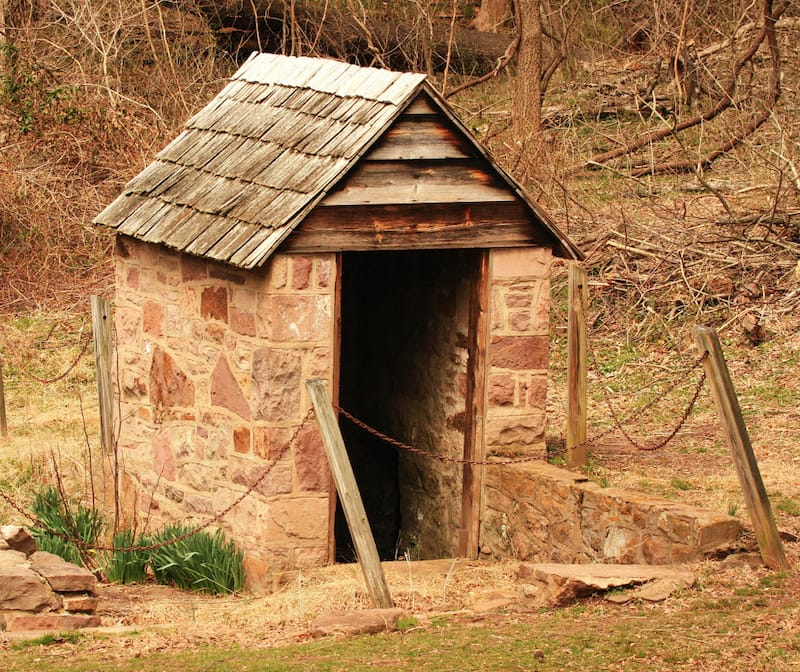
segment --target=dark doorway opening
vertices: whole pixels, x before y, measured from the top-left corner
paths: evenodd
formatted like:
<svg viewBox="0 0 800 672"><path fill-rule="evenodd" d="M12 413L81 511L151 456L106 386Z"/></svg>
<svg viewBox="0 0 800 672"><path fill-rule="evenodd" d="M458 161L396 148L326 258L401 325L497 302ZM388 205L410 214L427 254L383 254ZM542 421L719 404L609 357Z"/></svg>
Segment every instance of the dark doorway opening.
<svg viewBox="0 0 800 672"><path fill-rule="evenodd" d="M469 302L479 263L479 252L471 250L349 253L342 254L340 380L339 398L341 407L378 430L426 452L457 459L463 456L468 346ZM455 462L446 462L394 448L343 418L339 422L381 560L453 557L457 554L461 516L462 466ZM337 505L334 529L337 562L355 561L355 554L341 506Z"/></svg>

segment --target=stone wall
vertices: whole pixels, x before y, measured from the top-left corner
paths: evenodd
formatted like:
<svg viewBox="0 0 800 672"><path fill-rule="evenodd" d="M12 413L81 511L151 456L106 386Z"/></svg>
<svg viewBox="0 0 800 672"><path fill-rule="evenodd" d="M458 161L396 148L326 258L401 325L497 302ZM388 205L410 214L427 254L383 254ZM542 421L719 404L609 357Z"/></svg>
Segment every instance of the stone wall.
<svg viewBox="0 0 800 672"><path fill-rule="evenodd" d="M265 269L246 272L119 236L117 244L115 323L118 361L121 428L120 441L126 514L148 521L150 528L167 521L203 521L231 504L260 477L266 464L271 466L269 476L221 522L247 553L250 574L262 574L270 568L320 565L328 561L329 476L323 449L315 423L306 424L289 445L309 407L302 380L312 377L331 378L335 270L333 255L276 255Z"/></svg>
<svg viewBox="0 0 800 672"><path fill-rule="evenodd" d="M490 331L487 346L488 386L485 426L485 446L487 456L496 455L504 456L544 453L544 443L549 331L551 252L548 248L492 249L490 271L491 275L489 327Z"/></svg>
<svg viewBox="0 0 800 672"><path fill-rule="evenodd" d="M491 465L486 468L484 512L482 520L480 552L483 557L511 557L539 562L577 563L606 562L625 564L668 564L695 560L716 549L725 547L735 540L740 530L739 521L729 516L614 488L604 488L576 474L544 463L521 465Z"/></svg>

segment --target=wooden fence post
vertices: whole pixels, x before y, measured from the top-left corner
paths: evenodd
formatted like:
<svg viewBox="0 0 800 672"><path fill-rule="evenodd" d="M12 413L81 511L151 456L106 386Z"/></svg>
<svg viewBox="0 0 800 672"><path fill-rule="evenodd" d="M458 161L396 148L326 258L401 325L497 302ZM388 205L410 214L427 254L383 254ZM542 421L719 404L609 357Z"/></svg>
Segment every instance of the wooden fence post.
<svg viewBox="0 0 800 672"><path fill-rule="evenodd" d="M717 334L709 327L697 326L695 330L695 340L700 351L709 353L705 363L706 372L711 383L713 397L731 453L764 564L773 569L787 569L788 565L767 495L735 392Z"/></svg>
<svg viewBox="0 0 800 672"><path fill-rule="evenodd" d="M109 301L99 296L91 296L91 303L97 387L99 404L101 443L103 454L111 454L113 447L113 398L112 375L112 332L111 309Z"/></svg>
<svg viewBox="0 0 800 672"><path fill-rule="evenodd" d="M4 385L2 363L0 361L0 438L8 438L8 432L6 410L4 390Z"/></svg>
<svg viewBox="0 0 800 672"><path fill-rule="evenodd" d="M568 395L566 441L566 463L569 468L585 465L587 458L585 442L586 438L587 410L587 333L585 315L588 298L588 284L585 270L575 262L569 264L568 331L568 340L567 381Z"/></svg>
<svg viewBox="0 0 800 672"><path fill-rule="evenodd" d="M323 379L316 378L304 381L316 415L334 481L345 515L370 595L375 606L379 608L390 608L394 606L360 494L341 433Z"/></svg>

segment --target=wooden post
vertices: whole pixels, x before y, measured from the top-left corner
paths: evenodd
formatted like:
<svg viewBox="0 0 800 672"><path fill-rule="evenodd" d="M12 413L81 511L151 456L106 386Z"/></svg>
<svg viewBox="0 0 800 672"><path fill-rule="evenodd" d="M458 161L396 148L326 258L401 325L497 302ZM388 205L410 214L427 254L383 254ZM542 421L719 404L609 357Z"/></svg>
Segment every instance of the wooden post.
<svg viewBox="0 0 800 672"><path fill-rule="evenodd" d="M709 355L705 362L706 371L712 386L712 394L737 472L750 518L753 525L763 561L771 569L788 569L788 564L753 450L717 334L708 327L698 326L695 330L695 338L698 348Z"/></svg>
<svg viewBox="0 0 800 672"><path fill-rule="evenodd" d="M568 358L567 362L568 376L568 397L566 439L566 463L570 468L584 465L587 460L586 448L584 443L586 439L587 409L586 397L587 393L587 333L585 315L588 298L588 284L585 270L575 262L569 264L568 329Z"/></svg>
<svg viewBox="0 0 800 672"><path fill-rule="evenodd" d="M375 543L341 433L323 379L316 378L304 381L316 415L333 478L356 550L357 556L364 575L366 584L374 605L379 608L390 608L394 606L380 561Z"/></svg>
<svg viewBox="0 0 800 672"><path fill-rule="evenodd" d="M5 401L2 362L0 362L0 438L8 438L8 432L6 410Z"/></svg>
<svg viewBox="0 0 800 672"><path fill-rule="evenodd" d="M101 443L103 454L111 454L113 447L113 398L112 375L112 328L110 302L98 296L91 296L91 303L96 371L96 378L99 404Z"/></svg>

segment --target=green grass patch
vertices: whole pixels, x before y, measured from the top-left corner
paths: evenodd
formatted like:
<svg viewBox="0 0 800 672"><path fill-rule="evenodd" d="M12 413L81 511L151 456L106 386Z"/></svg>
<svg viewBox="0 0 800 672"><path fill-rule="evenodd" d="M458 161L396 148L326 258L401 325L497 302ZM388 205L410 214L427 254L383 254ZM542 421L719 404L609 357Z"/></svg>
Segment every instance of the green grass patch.
<svg viewBox="0 0 800 672"><path fill-rule="evenodd" d="M776 509L794 517L800 517L800 502L797 500L785 497L781 497L778 501L775 506Z"/></svg>
<svg viewBox="0 0 800 672"><path fill-rule="evenodd" d="M701 598L692 603L665 610L643 605L622 608L591 602L571 608L532 613L439 619L392 633L346 638L322 638L289 646L259 649L258 633L254 632L252 647L195 645L184 651L137 655L135 639L126 644L132 651L129 659L104 659L81 649L84 640L58 661L58 668L67 672L82 670L130 672L143 670L164 669L198 672L212 669L217 672L290 670L305 671L413 670L423 672L478 670L530 670L540 672L606 672L624 670L742 672L758 669L780 669L771 662L795 659L800 651L800 639L793 629L779 626L799 605L792 599L780 607L769 607L765 601L733 597L714 601ZM37 672L53 669L53 661L30 649L6 655L6 672ZM755 639L764 644L758 648L751 645Z"/></svg>
<svg viewBox="0 0 800 672"><path fill-rule="evenodd" d="M19 651L32 648L66 644L77 644L85 634L75 631L67 631L59 634L49 633L39 637L27 640L22 640L11 645L11 649L15 651Z"/></svg>
<svg viewBox="0 0 800 672"><path fill-rule="evenodd" d="M694 489L694 485L688 481L677 477L670 480L670 485L673 489L677 490L686 491Z"/></svg>

